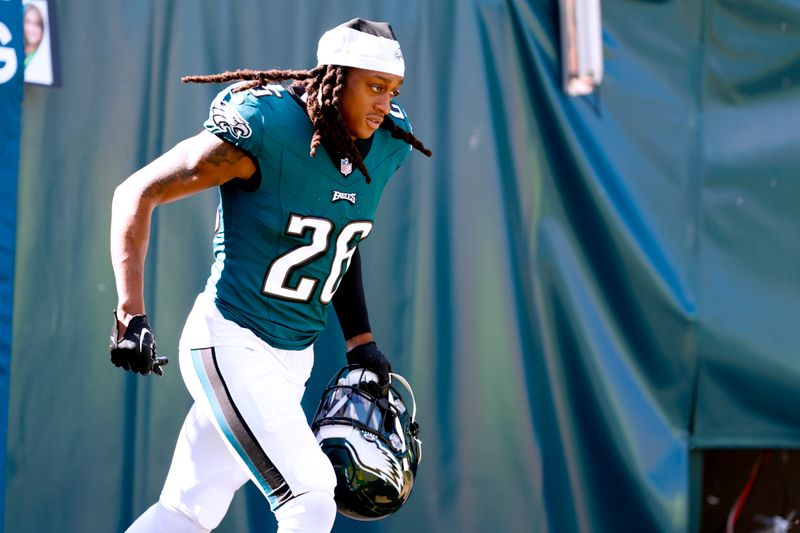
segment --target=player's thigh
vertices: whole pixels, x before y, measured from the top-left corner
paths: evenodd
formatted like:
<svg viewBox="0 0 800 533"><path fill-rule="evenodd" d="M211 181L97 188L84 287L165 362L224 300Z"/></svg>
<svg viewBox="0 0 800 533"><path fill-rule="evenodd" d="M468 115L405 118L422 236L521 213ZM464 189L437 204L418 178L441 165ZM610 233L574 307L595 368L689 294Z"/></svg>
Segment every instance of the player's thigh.
<svg viewBox="0 0 800 533"><path fill-rule="evenodd" d="M208 529L216 527L226 513L235 492L247 481L248 477L239 464L232 456L213 423L195 403L190 410L185 420L178 437L169 471L159 500L168 509L186 516L196 523Z"/></svg>
<svg viewBox="0 0 800 533"><path fill-rule="evenodd" d="M276 350L272 353L238 347L217 347L213 349L195 350L190 354L192 374L187 381L195 381L195 395L213 417L219 431L242 466L269 500L274 509L299 494L314 490L332 492L335 485L335 475L328 459L322 452L309 426L301 405L301 401L313 358L313 351L291 352ZM291 358L312 358L306 361Z"/></svg>

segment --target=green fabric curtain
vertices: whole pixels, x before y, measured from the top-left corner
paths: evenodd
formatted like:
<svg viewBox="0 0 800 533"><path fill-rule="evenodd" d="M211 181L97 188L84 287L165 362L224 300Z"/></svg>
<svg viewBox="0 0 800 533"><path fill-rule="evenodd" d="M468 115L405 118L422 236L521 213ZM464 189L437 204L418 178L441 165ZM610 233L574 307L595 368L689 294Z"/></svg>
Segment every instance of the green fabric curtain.
<svg viewBox="0 0 800 533"><path fill-rule="evenodd" d="M180 424L190 403L177 369L177 341L185 316L208 273L216 194L211 191L157 210L148 259L146 298L162 352L174 358L161 379L126 375L109 364L105 347L116 297L108 252L108 225L112 190L128 175L200 128L217 86L180 84L180 75L246 68L313 66L317 37L327 28L356 16L391 22L402 44L408 70L400 98L420 138L435 151L432 160L414 153L386 189L374 230L362 248L371 320L380 345L414 387L422 429L423 460L411 500L395 517L369 524L338 518L334 531L541 532L683 532L691 529L690 452L708 447L800 447L798 327L800 304L798 222L800 136L800 6L785 0L671 2L628 0L603 2L605 81L596 96L569 99L560 89L558 9L556 0L258 1L58 2L64 88L26 87L23 115L4 531L120 532L158 497ZM341 335L334 317L316 346L317 361L304 404L312 414L324 384L344 361ZM249 485L237 498L218 532L270 531L275 524L261 496Z"/></svg>

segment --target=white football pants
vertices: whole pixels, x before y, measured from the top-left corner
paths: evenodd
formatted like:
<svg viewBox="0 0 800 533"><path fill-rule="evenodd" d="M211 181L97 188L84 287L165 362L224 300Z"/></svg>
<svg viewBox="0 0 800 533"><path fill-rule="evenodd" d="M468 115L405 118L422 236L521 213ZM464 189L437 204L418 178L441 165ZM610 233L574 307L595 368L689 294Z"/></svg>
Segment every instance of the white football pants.
<svg viewBox="0 0 800 533"><path fill-rule="evenodd" d="M180 364L182 376L195 402L188 414L179 435L169 472L158 503L152 506L128 529L128 533L205 533L215 528L225 515L235 492L250 478L267 498L278 521L278 533L329 532L337 515L333 496L336 480L332 465L320 448L310 428L300 403L313 363L313 347L298 351L275 349L241 328L222 318L216 310L197 304L189 319L181 341ZM212 324L224 330L225 341L235 341L235 328L242 330L242 346L217 346L213 348L191 349L186 347L198 323L197 314L202 314L203 327Z"/></svg>

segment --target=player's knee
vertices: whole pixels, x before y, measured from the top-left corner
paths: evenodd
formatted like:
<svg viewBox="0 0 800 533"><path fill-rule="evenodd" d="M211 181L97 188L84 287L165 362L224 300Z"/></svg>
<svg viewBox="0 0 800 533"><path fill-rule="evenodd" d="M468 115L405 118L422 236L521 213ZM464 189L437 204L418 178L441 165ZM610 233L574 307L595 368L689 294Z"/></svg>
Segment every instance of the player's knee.
<svg viewBox="0 0 800 533"><path fill-rule="evenodd" d="M226 514L234 494L228 487L211 487L204 490L190 494L184 494L179 498L165 490L161 492L160 503L174 512L182 514L205 530L213 530L218 526Z"/></svg>
<svg viewBox="0 0 800 533"><path fill-rule="evenodd" d="M332 491L314 491L305 493L286 502L274 512L279 526L278 533L322 533L331 531L335 520L337 510Z"/></svg>
<svg viewBox="0 0 800 533"><path fill-rule="evenodd" d="M175 509L170 509L164 506L162 502L157 502L138 518L126 531L126 533L209 533L212 529L201 526L194 518Z"/></svg>
<svg viewBox="0 0 800 533"><path fill-rule="evenodd" d="M304 453L298 453L294 466L293 477L297 484L292 486L300 493L306 492L319 491L329 492L332 494L336 486L336 475L330 460L315 443L314 449L308 450Z"/></svg>

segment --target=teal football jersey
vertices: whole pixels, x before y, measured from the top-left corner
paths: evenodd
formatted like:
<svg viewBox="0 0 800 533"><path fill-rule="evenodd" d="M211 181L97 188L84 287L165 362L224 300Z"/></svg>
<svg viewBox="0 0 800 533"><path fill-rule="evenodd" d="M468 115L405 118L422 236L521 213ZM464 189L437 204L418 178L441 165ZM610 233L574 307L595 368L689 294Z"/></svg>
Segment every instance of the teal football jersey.
<svg viewBox="0 0 800 533"><path fill-rule="evenodd" d="M376 130L365 164L373 181L369 184L357 169L345 177L339 165L334 165L322 145L313 159L309 154L312 125L305 111L286 89L278 85L256 88L237 93L231 92L234 85L220 92L212 103L205 129L249 153L258 165L260 181L254 191L249 182L234 180L221 186L217 229L213 241L214 261L206 288L224 317L250 330L275 348L300 349L312 344L325 326L328 307L358 243L369 235L380 196L390 177L405 160L410 150L409 145L382 129ZM407 116L399 106L392 104L392 119L410 132Z"/></svg>

